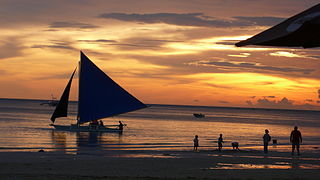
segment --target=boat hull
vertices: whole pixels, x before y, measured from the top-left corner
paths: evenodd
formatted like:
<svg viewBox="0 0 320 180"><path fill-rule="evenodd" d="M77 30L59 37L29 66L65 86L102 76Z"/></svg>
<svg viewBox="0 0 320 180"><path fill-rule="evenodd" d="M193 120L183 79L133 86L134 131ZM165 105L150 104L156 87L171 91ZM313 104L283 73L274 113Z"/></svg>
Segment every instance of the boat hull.
<svg viewBox="0 0 320 180"><path fill-rule="evenodd" d="M205 118L205 115L200 113L201 114L194 114L193 113L194 117L199 118Z"/></svg>
<svg viewBox="0 0 320 180"><path fill-rule="evenodd" d="M50 124L50 126L53 126L56 130L65 131L82 132L108 132L121 133L124 131L117 128L110 128L103 126L87 126L69 125L60 125Z"/></svg>

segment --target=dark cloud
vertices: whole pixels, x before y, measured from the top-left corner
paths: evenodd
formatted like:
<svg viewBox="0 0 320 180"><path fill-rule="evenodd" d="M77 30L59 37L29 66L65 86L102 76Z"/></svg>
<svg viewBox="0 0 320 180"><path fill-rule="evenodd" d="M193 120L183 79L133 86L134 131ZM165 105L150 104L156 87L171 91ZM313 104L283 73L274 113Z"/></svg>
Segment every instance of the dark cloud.
<svg viewBox="0 0 320 180"><path fill-rule="evenodd" d="M320 56L316 55L306 55L306 57L307 57L315 59L320 59Z"/></svg>
<svg viewBox="0 0 320 180"><path fill-rule="evenodd" d="M72 46L70 42L66 42L52 41L51 44L47 44L35 45L31 46L31 48L41 48L39 49L46 48L58 49L67 50L77 50L73 47Z"/></svg>
<svg viewBox="0 0 320 180"><path fill-rule="evenodd" d="M252 106L253 104L253 102L249 100L246 101L247 105Z"/></svg>
<svg viewBox="0 0 320 180"><path fill-rule="evenodd" d="M258 85L271 85L276 83L273 82L259 82L254 84Z"/></svg>
<svg viewBox="0 0 320 180"><path fill-rule="evenodd" d="M118 42L114 40L102 39L98 39L94 40L78 40L78 42L93 43L114 43Z"/></svg>
<svg viewBox="0 0 320 180"><path fill-rule="evenodd" d="M4 70L0 70L0 75L6 75L8 73Z"/></svg>
<svg viewBox="0 0 320 180"><path fill-rule="evenodd" d="M313 102L313 100L311 99L306 99L305 101L309 102Z"/></svg>
<svg viewBox="0 0 320 180"><path fill-rule="evenodd" d="M314 109L319 109L319 106L312 105L307 103L300 105L295 105L293 100L290 100L285 97L280 100L270 100L265 98L261 98L254 102L250 100L247 100L246 103L251 107L265 108L276 109Z"/></svg>
<svg viewBox="0 0 320 180"><path fill-rule="evenodd" d="M127 51L130 50L146 49L146 48L155 50L164 49L166 48L162 47L164 45L171 42L183 42L181 41L174 40L158 39L153 39L146 37L131 37L133 38L122 39L122 40L115 43L111 43L107 45L119 46L119 49L123 49Z"/></svg>
<svg viewBox="0 0 320 180"><path fill-rule="evenodd" d="M33 48L50 48L59 49L74 50L74 48L70 46L58 45L34 45L30 47Z"/></svg>
<svg viewBox="0 0 320 180"><path fill-rule="evenodd" d="M230 86L225 85L221 85L210 83L206 83L206 85L211 87L225 89L229 89L233 88L230 84Z"/></svg>
<svg viewBox="0 0 320 180"><path fill-rule="evenodd" d="M223 40L225 41L220 41L215 43L215 44L222 45L232 45L232 46L236 43L240 41L238 40Z"/></svg>
<svg viewBox="0 0 320 180"><path fill-rule="evenodd" d="M92 29L99 28L99 26L94 25L85 23L73 22L66 22L62 21L60 22L54 22L49 25L49 28L68 28L85 29Z"/></svg>
<svg viewBox="0 0 320 180"><path fill-rule="evenodd" d="M151 24L156 23L163 23L175 25L186 26L212 27L234 27L257 26L261 26L274 25L285 18L273 17L248 17L240 16L234 17L230 19L222 19L210 16L206 16L202 13L186 13L182 14L174 13L165 13L143 14L137 14L115 13L105 13L99 15L98 18L114 19L123 21L145 23Z"/></svg>
<svg viewBox="0 0 320 180"><path fill-rule="evenodd" d="M122 43L115 43L111 44L108 45L117 46L124 47L119 49L132 50L140 49L143 48L141 49L150 48L158 48L159 46L150 45L142 44L138 44Z"/></svg>
<svg viewBox="0 0 320 180"><path fill-rule="evenodd" d="M220 102L218 103L227 104L231 102L221 100L217 102Z"/></svg>
<svg viewBox="0 0 320 180"><path fill-rule="evenodd" d="M70 73L67 72L63 73L57 73L52 75L44 76L35 77L34 79L37 80L41 80L56 79L69 79L71 75L72 71L72 69L70 69ZM74 75L74 79L76 79L79 77L75 76Z"/></svg>
<svg viewBox="0 0 320 180"><path fill-rule="evenodd" d="M279 101L273 100L275 101L270 101L270 100L263 98L265 99L261 99L257 100L258 105L273 107L274 106L288 107L292 107L293 105L293 101L290 100L285 97L283 98Z"/></svg>
<svg viewBox="0 0 320 180"><path fill-rule="evenodd" d="M16 57L21 56L22 54L23 49L25 49L25 47L20 44L22 44L21 41L22 41L20 38L16 37L8 37L0 40L0 60L2 59Z"/></svg>
<svg viewBox="0 0 320 180"><path fill-rule="evenodd" d="M249 22L253 23L252 24L252 25L263 26L272 26L277 24L285 20L287 18L273 17L255 17L239 16L235 16L237 17L232 17L240 21Z"/></svg>
<svg viewBox="0 0 320 180"><path fill-rule="evenodd" d="M195 63L190 63L193 64L205 66L223 67L226 68L249 69L260 70L278 72L296 72L305 74L309 74L314 71L316 70L314 69L306 69L287 67L280 67L261 65L260 63L244 62L240 62L222 61L198 61Z"/></svg>
<svg viewBox="0 0 320 180"><path fill-rule="evenodd" d="M98 44L102 46L115 46L120 50L130 51L150 49L155 50L166 49L168 48L162 47L165 44L172 42L184 42L182 41L166 39L154 39L150 37L132 37L130 38L123 39L119 40L101 39L87 39L79 40L76 42L83 43Z"/></svg>
<svg viewBox="0 0 320 180"><path fill-rule="evenodd" d="M162 43L177 42L182 42L184 41L170 40L156 39L144 39L145 42L153 42Z"/></svg>
<svg viewBox="0 0 320 180"><path fill-rule="evenodd" d="M264 96L264 98L276 98L276 96Z"/></svg>
<svg viewBox="0 0 320 180"><path fill-rule="evenodd" d="M112 74L117 74L122 77L141 77L153 79L166 79L168 81L172 80L176 80L175 78L170 76L169 72L165 71L158 70L152 71L137 71L133 69L134 70L129 70L125 72L122 71L112 72Z"/></svg>

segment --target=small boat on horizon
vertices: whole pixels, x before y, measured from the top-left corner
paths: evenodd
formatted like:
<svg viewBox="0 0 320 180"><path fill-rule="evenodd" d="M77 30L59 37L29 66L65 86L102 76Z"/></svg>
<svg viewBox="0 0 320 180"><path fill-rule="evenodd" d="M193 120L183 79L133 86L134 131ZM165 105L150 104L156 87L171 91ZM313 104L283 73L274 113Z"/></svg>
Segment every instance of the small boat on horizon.
<svg viewBox="0 0 320 180"><path fill-rule="evenodd" d="M194 113L193 116L197 118L205 118L205 115L200 113Z"/></svg>
<svg viewBox="0 0 320 180"><path fill-rule="evenodd" d="M46 101L48 102L42 103L39 105L46 105L53 106L51 107L57 106L58 102L56 97L53 96L53 94L51 94L51 100Z"/></svg>
<svg viewBox="0 0 320 180"><path fill-rule="evenodd" d="M111 117L117 115L144 108L148 107L147 106L129 93L115 82L92 62L84 53L80 51L80 59L78 71L79 77L79 83L78 108L77 121L75 124L67 125L58 125L54 124L56 118L63 117L67 117L68 109L69 95L73 78L77 68L73 72L70 78L57 106L51 118L52 124L49 124L57 130L71 131L98 132L122 132L121 122L118 127L111 127L116 125L105 125L97 124L97 121L103 118ZM91 124L86 125L88 122Z"/></svg>

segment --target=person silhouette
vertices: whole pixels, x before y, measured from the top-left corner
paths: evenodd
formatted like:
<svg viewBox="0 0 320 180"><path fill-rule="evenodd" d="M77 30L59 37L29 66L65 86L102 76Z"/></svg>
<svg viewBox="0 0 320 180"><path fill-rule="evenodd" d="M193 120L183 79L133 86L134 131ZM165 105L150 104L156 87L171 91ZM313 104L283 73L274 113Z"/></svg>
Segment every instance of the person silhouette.
<svg viewBox="0 0 320 180"><path fill-rule="evenodd" d="M218 150L221 151L222 147L222 143L224 142L222 136L222 135L221 133L218 139Z"/></svg>
<svg viewBox="0 0 320 180"><path fill-rule="evenodd" d="M235 150L240 150L239 147L239 142L232 142L231 144L233 148L233 150L237 149Z"/></svg>
<svg viewBox="0 0 320 180"><path fill-rule="evenodd" d="M292 144L292 155L294 155L294 153L295 147L296 147L298 155L300 155L300 150L299 152L300 144L301 142L302 144L302 136L300 131L299 131L297 126L295 126L293 131L291 132L290 137L290 141Z"/></svg>
<svg viewBox="0 0 320 180"><path fill-rule="evenodd" d="M198 152L199 151L198 148L199 146L199 142L198 135L195 135L195 137L193 141L194 143L194 151Z"/></svg>
<svg viewBox="0 0 320 180"><path fill-rule="evenodd" d="M264 153L267 154L268 152L268 144L271 140L271 136L269 134L269 130L267 129L266 128L265 133L263 137L264 149Z"/></svg>
<svg viewBox="0 0 320 180"><path fill-rule="evenodd" d="M119 126L118 124L119 130L123 130L124 125L120 120L119 122Z"/></svg>
<svg viewBox="0 0 320 180"><path fill-rule="evenodd" d="M99 126L104 127L104 124L102 120L99 121Z"/></svg>

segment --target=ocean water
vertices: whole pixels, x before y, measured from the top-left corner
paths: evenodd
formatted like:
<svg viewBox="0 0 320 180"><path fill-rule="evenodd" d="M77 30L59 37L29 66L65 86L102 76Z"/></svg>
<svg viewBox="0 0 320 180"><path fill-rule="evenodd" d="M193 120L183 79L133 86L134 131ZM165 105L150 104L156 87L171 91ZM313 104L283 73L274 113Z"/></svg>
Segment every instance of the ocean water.
<svg viewBox="0 0 320 180"><path fill-rule="evenodd" d="M33 100L0 99L0 151L37 151L44 148L48 151L60 151L66 153L77 153L83 149L95 151L122 150L192 150L193 146L193 139L195 135L199 135L200 145L200 150L213 150L217 149L217 141L219 134L223 134L224 141L224 145L223 149L231 149L230 143L236 141L240 143L240 149L247 149L262 150L262 138L265 129L268 129L272 138L277 140L277 145L270 145L270 151L290 151L289 135L294 126L298 125L303 137L303 143L301 147L302 151L320 152L320 111L277 110L263 109L234 108L166 105L152 105L148 108L109 118L104 119L104 124L115 124L120 120L127 124L122 134L115 133L66 132L53 130L49 124L51 123L50 118L54 108L49 106L40 104L47 101ZM75 123L77 103L72 101L69 106L70 116L66 118L60 118L56 120L56 124L66 124ZM204 118L197 118L193 117L193 113L202 113L207 116Z"/></svg>

